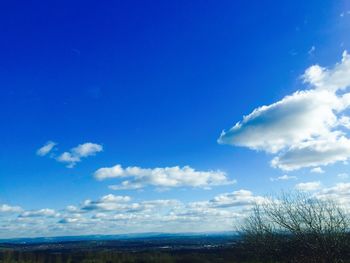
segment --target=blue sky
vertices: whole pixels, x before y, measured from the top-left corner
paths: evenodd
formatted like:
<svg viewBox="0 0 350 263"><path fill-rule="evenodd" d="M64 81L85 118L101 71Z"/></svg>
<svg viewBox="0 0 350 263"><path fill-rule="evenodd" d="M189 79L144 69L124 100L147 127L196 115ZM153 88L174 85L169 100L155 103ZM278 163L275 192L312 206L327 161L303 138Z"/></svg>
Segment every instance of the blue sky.
<svg viewBox="0 0 350 263"><path fill-rule="evenodd" d="M233 222L248 210L252 203L264 200L264 195L288 189L311 191L319 196L329 195L340 189L350 196L350 185L347 180L348 166L346 162L350 157L349 126L346 90L350 83L350 57L344 52L350 49L350 5L344 1L291 1L278 4L274 1L172 1L103 1L74 1L17 3L13 2L3 3L0 13L0 120L2 124L0 131L0 237L114 233L157 231L167 232L231 230Z"/></svg>

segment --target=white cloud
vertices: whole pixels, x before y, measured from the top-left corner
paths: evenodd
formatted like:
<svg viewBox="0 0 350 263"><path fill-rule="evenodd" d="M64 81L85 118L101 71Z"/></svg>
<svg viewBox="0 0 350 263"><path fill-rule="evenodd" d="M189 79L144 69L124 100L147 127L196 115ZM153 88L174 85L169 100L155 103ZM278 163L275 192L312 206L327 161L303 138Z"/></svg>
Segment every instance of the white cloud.
<svg viewBox="0 0 350 263"><path fill-rule="evenodd" d="M45 209L35 210L28 211L24 211L24 212L20 214L20 217L55 217L60 215L54 211L56 210L46 208Z"/></svg>
<svg viewBox="0 0 350 263"><path fill-rule="evenodd" d="M133 181L131 181L125 180L127 181L122 181L120 184L116 185L109 185L108 188L112 190L132 190L141 189L145 187L146 186L142 183L137 183ZM162 189L158 189L158 191L162 192Z"/></svg>
<svg viewBox="0 0 350 263"><path fill-rule="evenodd" d="M113 222L128 222L132 222L134 226L139 225L145 225L146 222L152 224L149 226L154 228L157 224L162 224L162 230L165 223L169 227L169 221L176 225L176 231L179 231L180 227L185 225L189 226L192 222L197 222L196 226L190 225L192 231L198 231L199 224L213 222L217 223L225 221L225 226L231 227L233 218L238 218L244 215L238 211L250 209L254 203L262 203L268 200L260 196L256 196L250 191L242 189L229 193L219 194L212 199L207 201L201 201L184 203L177 200L165 199L144 201L133 203L129 198L121 196L107 195L95 201L88 200L84 201L80 208L85 213L92 214L91 219L100 220L106 224L110 221ZM72 223L76 224L76 220L64 220L59 223ZM77 218L73 216L67 216L64 218Z"/></svg>
<svg viewBox="0 0 350 263"><path fill-rule="evenodd" d="M107 203L116 202L128 202L132 199L128 196L118 196L111 194L109 194L104 196L99 200L102 202L109 202Z"/></svg>
<svg viewBox="0 0 350 263"><path fill-rule="evenodd" d="M341 63L337 63L333 69L329 70L318 65L314 65L309 68L305 71L304 77L305 83L309 83L319 89L322 89L330 91L334 91L343 90L350 85L350 77L349 73L350 67L350 57L348 53L344 51Z"/></svg>
<svg viewBox="0 0 350 263"><path fill-rule="evenodd" d="M80 223L84 222L85 220L82 218L66 217L68 218L64 218L58 221L58 223L65 224Z"/></svg>
<svg viewBox="0 0 350 263"><path fill-rule="evenodd" d="M255 204L260 204L266 202L267 200L266 198L259 196L255 196L251 191L243 189L229 193L227 193L218 195L211 200L210 199L210 204L216 207L226 207L245 206L249 206Z"/></svg>
<svg viewBox="0 0 350 263"><path fill-rule="evenodd" d="M80 157L80 158L85 157L91 156L96 154L97 153L102 151L103 149L102 145L97 144L88 142L87 143L81 144L71 150L72 155Z"/></svg>
<svg viewBox="0 0 350 263"><path fill-rule="evenodd" d="M158 232L166 230L167 232L216 231L232 230L233 220L242 220L255 202L265 202L265 198L255 195L249 190L240 189L229 193L222 193L208 200L202 200L191 202L186 202L170 199L163 199L134 201L128 196L122 196L110 194L102 196L96 200L85 200L81 204L71 205L61 210L44 209L24 211L18 216L4 213L0 226L0 236L4 237L37 236L37 232L42 236L82 235L97 234L112 234L138 232Z"/></svg>
<svg viewBox="0 0 350 263"><path fill-rule="evenodd" d="M272 166L288 171L299 169L305 167L313 167L330 164L341 161L345 161L349 158L350 154L350 141L347 137L343 136L338 136L334 133L326 137L302 142L297 145L290 147L287 152L282 153L273 159L271 163Z"/></svg>
<svg viewBox="0 0 350 263"><path fill-rule="evenodd" d="M314 168L313 168L309 171L312 173L318 173L321 174L326 172L320 167L316 167Z"/></svg>
<svg viewBox="0 0 350 263"><path fill-rule="evenodd" d="M223 131L218 140L219 143L246 147L256 150L262 150L276 155L271 162L272 166L285 170L294 170L306 167L316 167L347 160L350 156L350 142L343 128L349 127L349 117L343 113L350 106L350 93L343 93L350 84L350 57L345 51L341 63L336 64L334 68L328 69L315 65L308 68L303 76L304 82L310 84L310 89L296 92L271 105L259 107L248 115L243 117L243 121L236 123L229 131Z"/></svg>
<svg viewBox="0 0 350 263"><path fill-rule="evenodd" d="M317 190L321 188L321 182L317 181L313 181L313 182L300 183L295 186L296 189L300 191L313 191Z"/></svg>
<svg viewBox="0 0 350 263"><path fill-rule="evenodd" d="M102 145L89 142L86 143L82 144L81 144L73 148L68 152L63 153L57 157L57 161L61 162L66 163L68 168L71 168L75 166L77 162L80 162L82 158L85 158L89 156L93 156L97 153L103 151L103 147Z"/></svg>
<svg viewBox="0 0 350 263"><path fill-rule="evenodd" d="M276 178L270 178L271 181L284 181L291 180L295 180L298 178L295 176L290 176L285 174L285 175L280 176Z"/></svg>
<svg viewBox="0 0 350 263"><path fill-rule="evenodd" d="M335 95L326 91L299 91L290 96L285 97L280 101L268 106L263 106L255 110L247 116L244 116L243 121L238 123L227 132L223 131L219 139L219 143L222 143L248 147L257 150L263 150L270 153L275 153L287 147L301 142L307 139L327 133L330 127L335 124L337 119L333 112L332 105L337 105L337 99Z"/></svg>
<svg viewBox="0 0 350 263"><path fill-rule="evenodd" d="M56 147L57 143L56 143L52 141L48 141L45 145L38 149L36 153L40 156L44 156L48 154Z"/></svg>
<svg viewBox="0 0 350 263"><path fill-rule="evenodd" d="M21 212L22 210L22 208L18 206L12 206L5 204L1 204L0 207L0 213L12 213Z"/></svg>
<svg viewBox="0 0 350 263"><path fill-rule="evenodd" d="M104 180L110 178L115 178L124 177L124 170L120 164L118 164L112 167L106 167L98 169L94 174L95 178L99 180Z"/></svg>
<svg viewBox="0 0 350 263"><path fill-rule="evenodd" d="M127 203L132 199L128 196L118 196L110 194L102 197L98 200L97 201L85 200L82 207L83 210L124 210L128 207L124 204Z"/></svg>
<svg viewBox="0 0 350 263"><path fill-rule="evenodd" d="M224 172L219 170L215 171L198 171L188 166L180 167L179 166L159 168L149 168L131 167L123 168L119 164L112 167L100 168L94 173L95 179L102 180L110 178L130 178L132 179L122 181L121 184L110 186L110 188L115 190L122 189L135 189L142 188L148 185L160 187L181 187L186 186L206 188L212 186L233 184L235 182L229 180Z"/></svg>
<svg viewBox="0 0 350 263"><path fill-rule="evenodd" d="M332 200L337 202L347 207L348 208L350 208L350 183L339 183L335 185L335 186L323 189L314 195L318 198L325 200Z"/></svg>

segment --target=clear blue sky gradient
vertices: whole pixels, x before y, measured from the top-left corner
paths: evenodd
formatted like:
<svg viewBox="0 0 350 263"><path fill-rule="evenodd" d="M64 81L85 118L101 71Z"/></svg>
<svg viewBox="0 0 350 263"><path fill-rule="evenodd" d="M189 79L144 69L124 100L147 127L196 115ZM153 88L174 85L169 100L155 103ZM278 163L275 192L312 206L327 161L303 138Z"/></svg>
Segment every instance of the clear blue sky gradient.
<svg viewBox="0 0 350 263"><path fill-rule="evenodd" d="M282 171L270 167L270 155L248 149L217 144L217 140L222 130L229 128L258 106L270 104L303 87L300 76L311 64L332 65L340 59L342 51L350 48L350 16L341 17L340 14L350 8L346 1L317 0L303 1L243 1L3 1L0 6L0 190L0 203L19 205L26 209L52 208L57 209L114 192L108 189L109 182L97 182L92 175L98 168L120 164L124 166L157 167L189 165L198 170L224 170L236 184L214 187L210 190L188 188L184 190L172 189L161 193L149 187L142 191L126 190L120 193L132 196L136 200L175 198L185 202L210 199L217 194L240 189L248 189L260 195L294 186L295 182L273 183L268 178L284 175ZM64 165L49 158L42 158L36 155L36 150L49 140L57 141L60 153L88 140L103 145L104 151L79 163L72 169L67 169ZM349 169L340 165L334 165L326 169L330 175ZM292 173L310 180L309 170L300 170ZM334 176L324 176L322 182L331 184L337 180ZM308 54L313 45L316 51Z"/></svg>

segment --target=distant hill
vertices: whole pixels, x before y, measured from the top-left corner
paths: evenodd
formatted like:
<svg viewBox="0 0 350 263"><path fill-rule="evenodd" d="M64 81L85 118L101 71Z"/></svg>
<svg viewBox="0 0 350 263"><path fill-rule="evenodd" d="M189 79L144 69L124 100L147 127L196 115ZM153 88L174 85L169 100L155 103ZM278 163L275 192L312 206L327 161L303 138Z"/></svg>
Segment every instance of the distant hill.
<svg viewBox="0 0 350 263"><path fill-rule="evenodd" d="M230 231L226 231L224 232L201 232L191 233L193 232L185 233L165 233L159 232L137 233L124 234L110 235L93 235L71 236L43 237L27 238L20 238L0 239L0 244L24 244L47 243L75 242L82 241L92 241L127 240L148 239L186 238L194 238L217 237L229 237L234 238L238 233Z"/></svg>

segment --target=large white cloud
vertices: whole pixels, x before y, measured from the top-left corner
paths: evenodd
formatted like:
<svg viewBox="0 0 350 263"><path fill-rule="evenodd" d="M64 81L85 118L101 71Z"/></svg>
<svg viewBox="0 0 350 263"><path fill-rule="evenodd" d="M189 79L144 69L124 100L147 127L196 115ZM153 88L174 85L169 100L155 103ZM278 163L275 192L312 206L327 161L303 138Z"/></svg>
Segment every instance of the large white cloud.
<svg viewBox="0 0 350 263"><path fill-rule="evenodd" d="M232 145L243 146L258 150L262 150L273 153L277 152L284 148L295 144L307 139L327 133L332 126L336 123L337 118L333 112L333 108L337 106L338 98L333 94L326 91L313 91L299 91L290 96L285 97L280 101L268 106L262 106L243 118L243 121L238 123L227 132L223 132L219 139L219 143L234 144Z"/></svg>
<svg viewBox="0 0 350 263"><path fill-rule="evenodd" d="M350 106L350 93L346 93L346 89L350 84L350 56L344 51L342 61L330 69L323 68L317 65L312 66L306 70L303 76L305 82L309 84L311 88L296 92L271 105L259 107L236 124L228 131L223 131L218 140L219 143L246 147L256 150L261 150L277 155L272 162L272 166L287 170L295 170L304 167L313 167L327 165L339 161L347 160L350 156L350 142L344 129L349 127L349 117L345 115L345 110Z"/></svg>
<svg viewBox="0 0 350 263"><path fill-rule="evenodd" d="M224 172L219 170L215 171L198 171L188 166L180 167L179 166L159 168L151 168L129 167L124 168L119 164L112 167L100 168L94 173L95 179L102 180L110 178L130 178L127 180L123 180L120 184L111 186L110 188L115 190L122 189L133 189L142 188L148 185L160 187L181 187L186 186L206 188L212 186L233 184L235 182L229 180Z"/></svg>

